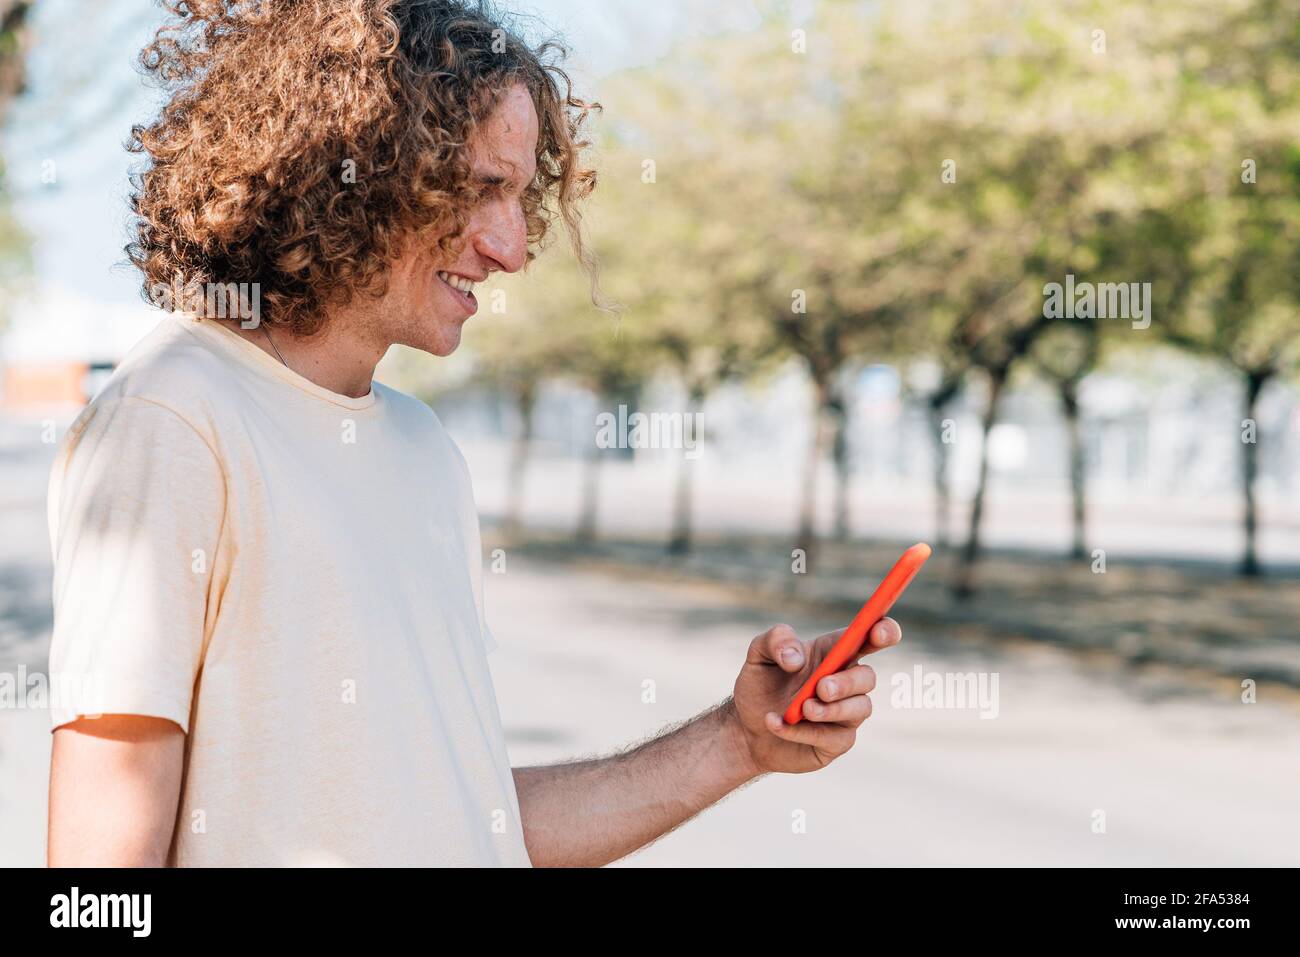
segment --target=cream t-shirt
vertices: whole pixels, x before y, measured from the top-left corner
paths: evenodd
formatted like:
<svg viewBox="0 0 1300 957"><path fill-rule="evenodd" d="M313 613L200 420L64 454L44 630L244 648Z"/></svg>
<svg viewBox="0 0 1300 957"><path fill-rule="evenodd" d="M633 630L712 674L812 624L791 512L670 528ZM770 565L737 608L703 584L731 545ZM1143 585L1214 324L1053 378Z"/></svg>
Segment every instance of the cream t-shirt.
<svg viewBox="0 0 1300 957"><path fill-rule="evenodd" d="M515 790L487 660L494 642L483 615L479 525L466 461L433 412L422 402L377 383L360 399L335 394L298 375L229 328L174 313L135 348L65 436L50 482L49 520L55 564L53 642L49 661L55 727L84 714L126 713L169 718L187 732L182 792L170 862L182 866L269 865L528 865Z"/></svg>

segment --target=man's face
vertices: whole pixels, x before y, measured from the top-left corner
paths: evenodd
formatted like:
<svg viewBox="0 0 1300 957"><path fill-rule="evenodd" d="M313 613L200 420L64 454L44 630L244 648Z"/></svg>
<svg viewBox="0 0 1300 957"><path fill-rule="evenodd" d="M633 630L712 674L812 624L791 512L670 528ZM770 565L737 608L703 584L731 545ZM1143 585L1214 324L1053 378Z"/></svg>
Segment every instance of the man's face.
<svg viewBox="0 0 1300 957"><path fill-rule="evenodd" d="M473 175L488 191L470 215L459 251L449 256L412 242L392 269L388 292L377 308L378 333L385 341L406 345L441 357L451 354L459 345L462 325L479 307L471 287L495 271L516 272L526 264L527 239L521 195L535 175L539 124L533 102L525 87L516 84L502 98L498 106L468 141Z"/></svg>

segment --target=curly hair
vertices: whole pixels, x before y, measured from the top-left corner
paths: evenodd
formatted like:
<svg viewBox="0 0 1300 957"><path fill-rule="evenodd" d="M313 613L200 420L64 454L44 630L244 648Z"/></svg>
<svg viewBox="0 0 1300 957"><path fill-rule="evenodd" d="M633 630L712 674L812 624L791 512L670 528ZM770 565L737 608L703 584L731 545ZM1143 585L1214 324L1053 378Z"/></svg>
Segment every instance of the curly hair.
<svg viewBox="0 0 1300 957"><path fill-rule="evenodd" d="M451 253L481 192L471 177L467 141L508 89L521 82L531 94L539 119L536 176L523 194L530 261L559 213L578 257L595 282L592 259L583 242L579 204L595 186L595 172L584 165L583 124L596 105L577 98L560 64L566 51L554 41L532 48L484 4L452 0L164 0L173 17L140 53L141 66L171 94L153 124L133 126L128 148L149 158L143 169L132 175L131 207L137 220L126 255L143 272L145 296L160 285L258 283L264 321L306 336L322 328L325 307L348 303L357 293L383 294L389 267L409 235Z"/></svg>

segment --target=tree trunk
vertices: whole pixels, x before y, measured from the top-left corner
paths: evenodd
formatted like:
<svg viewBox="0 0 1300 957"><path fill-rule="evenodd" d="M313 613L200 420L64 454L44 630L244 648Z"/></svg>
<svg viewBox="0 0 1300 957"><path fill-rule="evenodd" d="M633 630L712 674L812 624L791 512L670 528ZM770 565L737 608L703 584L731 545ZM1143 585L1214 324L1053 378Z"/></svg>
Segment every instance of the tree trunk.
<svg viewBox="0 0 1300 957"><path fill-rule="evenodd" d="M1086 492L1085 455L1083 443L1077 381L1061 381L1058 386L1068 433L1069 461L1069 470L1072 498L1072 519L1073 539L1071 558L1085 561L1088 555L1086 541Z"/></svg>
<svg viewBox="0 0 1300 957"><path fill-rule="evenodd" d="M1009 369L989 370L990 380L989 397L982 424L982 442L977 486L970 513L968 534L954 590L956 598L967 598L975 592L974 577L975 567L980 551L980 539L988 474L988 450L990 433L996 421L998 408Z"/></svg>
<svg viewBox="0 0 1300 957"><path fill-rule="evenodd" d="M674 511L673 528L668 547L668 553L672 555L686 555L691 550L692 534L692 492L694 460L683 453L678 468L674 498Z"/></svg>
<svg viewBox="0 0 1300 957"><path fill-rule="evenodd" d="M811 437L805 466L799 524L796 546L804 552L807 568L811 570L816 546L815 519L819 467L826 450L826 431L825 424L826 412L829 402L829 390L825 379L814 383L815 394Z"/></svg>
<svg viewBox="0 0 1300 957"><path fill-rule="evenodd" d="M603 450L593 441L584 465L583 488L579 520L575 534L576 541L580 544L590 544L595 541L598 509L599 473Z"/></svg>
<svg viewBox="0 0 1300 957"><path fill-rule="evenodd" d="M1243 441L1242 473L1244 550L1239 572L1244 576L1254 577L1259 575L1261 570L1257 552L1257 528L1258 520L1255 488L1258 471L1258 425L1256 419L1256 408L1260 394L1272 375L1269 371L1255 370L1247 373L1243 412L1243 418L1252 421L1251 442Z"/></svg>
<svg viewBox="0 0 1300 957"><path fill-rule="evenodd" d="M929 403L929 412L934 443L933 474L935 502L935 539L937 547L946 548L949 544L950 489L948 476L949 456L948 444L944 440L943 411L947 404L947 399L939 402L932 399Z"/></svg>
<svg viewBox="0 0 1300 957"><path fill-rule="evenodd" d="M516 409L520 418L520 425L513 442L508 471L507 507L504 524L504 534L507 542L514 543L518 540L522 526L522 509L526 471L533 435L533 414L537 392L536 383L531 381L518 384L514 391Z"/></svg>
<svg viewBox="0 0 1300 957"><path fill-rule="evenodd" d="M692 519L694 460L686 454L690 450L683 449L678 471L674 499L674 511L673 528L668 547L669 555L684 555L690 552L692 541ZM690 391L690 412L700 409L703 404L705 395L703 389L695 388ZM702 436L696 433L695 438L697 444L702 441Z"/></svg>
<svg viewBox="0 0 1300 957"><path fill-rule="evenodd" d="M843 542L848 540L851 530L850 506L849 502L852 484L852 466L849 441L847 400L843 394L836 390L830 397L827 408L832 432L832 457L836 479L836 494L834 512L834 539Z"/></svg>

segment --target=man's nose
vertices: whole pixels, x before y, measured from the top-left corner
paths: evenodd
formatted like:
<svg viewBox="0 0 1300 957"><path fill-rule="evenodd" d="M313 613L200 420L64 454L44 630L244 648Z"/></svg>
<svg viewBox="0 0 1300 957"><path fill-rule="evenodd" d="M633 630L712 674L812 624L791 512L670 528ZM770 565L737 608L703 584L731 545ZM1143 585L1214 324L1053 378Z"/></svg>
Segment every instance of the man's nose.
<svg viewBox="0 0 1300 957"><path fill-rule="evenodd" d="M508 273L514 273L522 269L526 262L527 250L527 224L522 208L515 202L507 208L495 210L493 215L484 221L474 235L474 249L482 256L494 262L495 268Z"/></svg>

